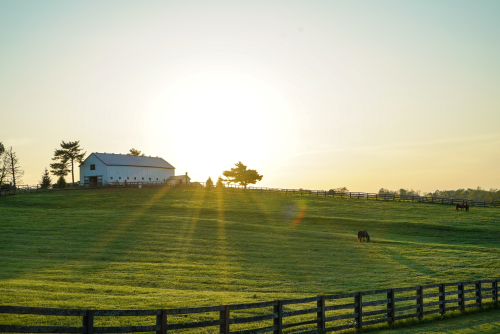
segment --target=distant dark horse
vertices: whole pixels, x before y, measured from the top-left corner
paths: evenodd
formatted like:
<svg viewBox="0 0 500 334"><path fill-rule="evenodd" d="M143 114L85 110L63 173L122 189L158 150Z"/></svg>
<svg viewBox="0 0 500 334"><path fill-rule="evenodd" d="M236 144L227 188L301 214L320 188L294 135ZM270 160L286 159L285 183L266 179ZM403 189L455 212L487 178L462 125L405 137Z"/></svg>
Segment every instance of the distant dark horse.
<svg viewBox="0 0 500 334"><path fill-rule="evenodd" d="M364 237L368 243L370 241L370 237L367 232L368 231L359 231L358 234L358 242L362 242L361 241Z"/></svg>
<svg viewBox="0 0 500 334"><path fill-rule="evenodd" d="M463 211L463 209L465 209L467 213L469 210L469 206L467 202L464 204L457 204L456 207L456 211L458 211L458 209L462 209L459 211Z"/></svg>

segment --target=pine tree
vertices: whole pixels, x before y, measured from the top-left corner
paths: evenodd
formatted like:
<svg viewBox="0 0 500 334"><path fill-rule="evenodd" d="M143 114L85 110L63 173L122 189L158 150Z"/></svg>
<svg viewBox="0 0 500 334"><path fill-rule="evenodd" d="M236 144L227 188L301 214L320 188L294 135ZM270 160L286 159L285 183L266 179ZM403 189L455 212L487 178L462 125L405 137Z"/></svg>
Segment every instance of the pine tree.
<svg viewBox="0 0 500 334"><path fill-rule="evenodd" d="M221 176L219 176L219 177L216 184L216 188L219 189L223 189L224 187L224 183L222 182L224 182Z"/></svg>
<svg viewBox="0 0 500 334"><path fill-rule="evenodd" d="M50 188L52 180L51 182L51 179L50 174L47 168L45 168L43 175L42 173L42 178L40 182L40 184L42 189L46 189Z"/></svg>
<svg viewBox="0 0 500 334"><path fill-rule="evenodd" d="M206 182L206 188L209 189L213 188L214 184L210 176L209 177Z"/></svg>
<svg viewBox="0 0 500 334"><path fill-rule="evenodd" d="M57 181L57 184L58 188L65 188L67 184L65 180L64 176L60 175Z"/></svg>
<svg viewBox="0 0 500 334"><path fill-rule="evenodd" d="M57 176L66 176L71 170L72 180L73 185L74 183L74 168L75 162L80 163L82 162L86 152L81 153L82 150L79 145L79 141L71 142L67 142L62 141L60 145L62 149L56 149L54 153L53 161L60 161L50 165L52 169L51 173Z"/></svg>

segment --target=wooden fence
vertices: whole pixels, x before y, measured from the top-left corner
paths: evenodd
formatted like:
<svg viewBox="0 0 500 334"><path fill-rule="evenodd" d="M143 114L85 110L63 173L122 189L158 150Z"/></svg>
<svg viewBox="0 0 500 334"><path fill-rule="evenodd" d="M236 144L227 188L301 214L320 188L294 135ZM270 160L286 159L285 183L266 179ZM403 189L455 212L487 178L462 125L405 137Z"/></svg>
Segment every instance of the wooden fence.
<svg viewBox="0 0 500 334"><path fill-rule="evenodd" d="M290 189L276 188L262 188L252 187L247 189L247 191L260 192L260 193L271 192L288 195L312 196L337 197L346 198L367 199L393 201L402 201L421 202L443 204L449 204L454 205L467 203L471 206L479 206L500 207L500 201L494 201L490 202L482 201L476 201L464 199L438 198L439 197L420 196L385 194L369 193L359 192L344 192L317 190ZM225 188L230 191L234 191L234 189L241 189L244 187L230 187L232 188Z"/></svg>
<svg viewBox="0 0 500 334"><path fill-rule="evenodd" d="M498 303L498 279L469 282L434 284L412 287L376 290L333 295L322 295L308 298L255 303L178 309L134 310L103 310L65 309L7 306L0 306L0 314L59 316L81 317L81 326L52 326L0 325L0 332L9 333L112 333L155 332L159 334L197 328L216 333L235 334L268 333L280 334L285 330L303 334L331 332L381 323L392 323L398 320L412 318L421 318L426 315L438 313L444 315L447 311L462 310L471 307L480 307L488 303ZM157 318L151 325L118 327L94 327L94 317L133 317L153 316ZM209 320L190 322L175 321L175 316L202 313L214 313L218 315ZM235 311L261 309L260 314L248 317L234 317ZM230 330L242 323L253 328L240 330ZM292 319L302 315L310 315L309 319L298 321Z"/></svg>
<svg viewBox="0 0 500 334"><path fill-rule="evenodd" d="M394 201L405 201L455 205L468 203L469 206L500 207L500 201L495 201L490 202L482 201L476 201L464 199L455 199L435 197L387 194L356 192L345 192L317 190L296 189L276 188L254 187L249 187L245 189L241 186L233 185L223 187L222 190L231 192L240 191L250 191L260 193L270 193L270 192L287 195L316 196L349 198ZM170 187L178 189L205 188L204 182L192 182L188 185L167 186L166 182L158 181L150 181L144 182L110 183L99 187L127 187L131 188L154 187ZM27 185L18 186L16 190L0 190L0 197L20 193L45 191L48 189L41 189L39 185L31 186ZM82 185L81 188L87 187ZM217 191L217 188L212 189Z"/></svg>
<svg viewBox="0 0 500 334"><path fill-rule="evenodd" d="M40 184L39 186L38 184L36 185L20 185L16 186L16 188L11 187L9 188L0 189L0 197L4 196L8 196L17 194L33 192L39 192L46 191L49 189L42 188Z"/></svg>

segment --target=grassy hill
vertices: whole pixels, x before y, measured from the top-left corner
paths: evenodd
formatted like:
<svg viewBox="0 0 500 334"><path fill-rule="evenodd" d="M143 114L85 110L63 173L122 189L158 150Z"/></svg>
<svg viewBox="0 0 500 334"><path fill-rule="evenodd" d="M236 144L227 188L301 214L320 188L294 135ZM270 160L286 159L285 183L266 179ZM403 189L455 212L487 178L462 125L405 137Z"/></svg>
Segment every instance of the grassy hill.
<svg viewBox="0 0 500 334"><path fill-rule="evenodd" d="M455 211L454 207L436 204L396 202L254 193L235 193L198 190L130 189L103 189L95 190L60 191L0 198L0 305L108 309L136 309L191 307L252 302L414 285L500 277L500 209L473 207L469 213ZM369 243L357 243L358 230L367 230L373 240Z"/></svg>

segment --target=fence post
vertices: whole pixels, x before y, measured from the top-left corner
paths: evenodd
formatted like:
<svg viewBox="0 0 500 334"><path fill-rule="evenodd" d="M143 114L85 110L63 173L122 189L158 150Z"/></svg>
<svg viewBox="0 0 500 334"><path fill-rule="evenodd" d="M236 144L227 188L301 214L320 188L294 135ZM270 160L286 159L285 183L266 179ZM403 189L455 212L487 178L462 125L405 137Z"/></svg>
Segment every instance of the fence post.
<svg viewBox="0 0 500 334"><path fill-rule="evenodd" d="M274 318L273 323L273 324L275 327L273 334L282 334L282 301L278 299L277 303L278 304L274 306L274 313L278 314L276 315L278 316Z"/></svg>
<svg viewBox="0 0 500 334"><path fill-rule="evenodd" d="M167 313L165 309L160 309L161 312L157 317L156 325L158 330L157 329L156 334L166 334L167 317Z"/></svg>
<svg viewBox="0 0 500 334"><path fill-rule="evenodd" d="M387 299L389 300L387 304L387 318L391 318L390 319L388 322L388 324L392 324L394 323L395 311L394 293L394 289L390 289L390 290L387 294Z"/></svg>
<svg viewBox="0 0 500 334"><path fill-rule="evenodd" d="M421 319L423 318L423 311L424 313L423 304L423 286L418 286L417 289L417 299L416 304L417 302L417 308L418 318Z"/></svg>
<svg viewBox="0 0 500 334"><path fill-rule="evenodd" d="M494 303L496 303L498 299L497 290L497 281L496 279L493 283L492 281L492 295L493 295L492 299Z"/></svg>
<svg viewBox="0 0 500 334"><path fill-rule="evenodd" d="M94 315L94 311L92 310L87 310L86 313L87 314L83 316L83 327L85 327L83 334L93 334L93 329Z"/></svg>
<svg viewBox="0 0 500 334"><path fill-rule="evenodd" d="M357 324L357 328L360 329L362 328L362 294L361 292L357 292L355 296L355 312L354 312L356 315L355 319Z"/></svg>
<svg viewBox="0 0 500 334"><path fill-rule="evenodd" d="M223 305L223 309L220 310L220 333L223 334L228 334L230 333L229 329L230 309L229 305Z"/></svg>
<svg viewBox="0 0 500 334"><path fill-rule="evenodd" d="M317 325L317 329L320 330L324 330L325 328L325 296L323 295L322 294L317 302L317 307L321 309L317 312L317 317L319 321L318 321Z"/></svg>
<svg viewBox="0 0 500 334"><path fill-rule="evenodd" d="M445 302L446 304L445 295L445 286L444 284L440 284L439 289L440 296L439 297L439 301L442 301L442 304L439 305L440 310L440 314L443 315L445 314Z"/></svg>
<svg viewBox="0 0 500 334"><path fill-rule="evenodd" d="M476 292L476 304L479 304L476 306L482 307L482 303L481 288L481 281L478 281L475 286L477 291Z"/></svg>
<svg viewBox="0 0 500 334"><path fill-rule="evenodd" d="M459 306L461 311L464 311L465 309L464 295L463 290L464 292L464 284L463 282L459 284L457 288L458 288L459 293L458 294L458 300L459 298L458 306Z"/></svg>

